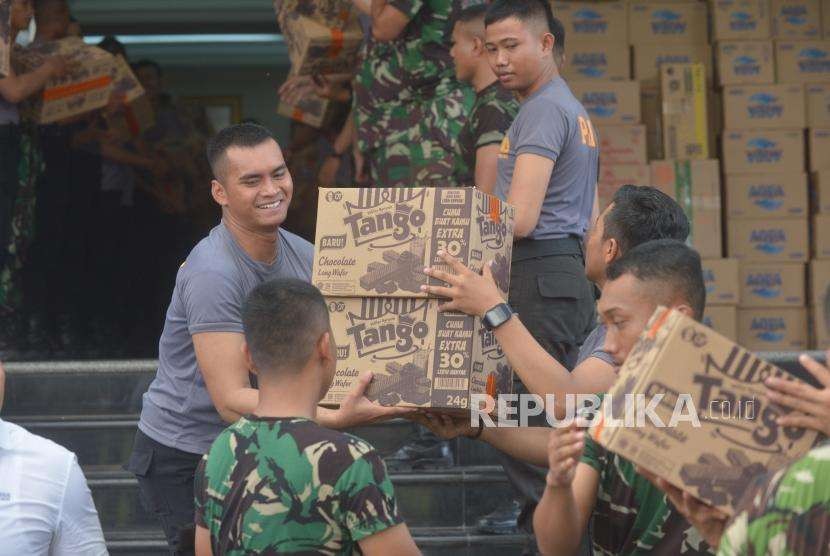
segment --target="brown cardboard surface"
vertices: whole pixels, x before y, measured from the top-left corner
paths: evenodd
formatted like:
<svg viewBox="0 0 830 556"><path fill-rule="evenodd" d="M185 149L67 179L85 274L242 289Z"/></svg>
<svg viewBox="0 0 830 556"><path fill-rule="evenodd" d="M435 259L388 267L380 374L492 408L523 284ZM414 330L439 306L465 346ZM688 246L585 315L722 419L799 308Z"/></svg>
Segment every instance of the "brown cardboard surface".
<svg viewBox="0 0 830 556"><path fill-rule="evenodd" d="M775 84L773 85L751 85L726 87L723 92L724 112L724 129L735 130L806 128L806 112L804 90L801 84Z"/></svg>
<svg viewBox="0 0 830 556"><path fill-rule="evenodd" d="M741 308L766 307L804 307L806 303L806 278L805 265L801 263L760 263L742 262L740 266L740 304Z"/></svg>
<svg viewBox="0 0 830 556"><path fill-rule="evenodd" d="M704 316L702 322L705 326L709 327L733 342L737 340L737 306L723 306L707 305L705 309Z"/></svg>
<svg viewBox="0 0 830 556"><path fill-rule="evenodd" d="M597 80L580 80L570 81L569 85L573 93L581 102L589 114L594 125L636 124L640 122L640 111L639 84L635 81Z"/></svg>
<svg viewBox="0 0 830 556"><path fill-rule="evenodd" d="M116 95L122 95L124 101L129 103L144 95L145 91L138 79L134 74L128 62L120 54L115 57L115 63L112 70L112 76L113 82L111 94Z"/></svg>
<svg viewBox="0 0 830 556"><path fill-rule="evenodd" d="M10 75L11 61L11 52L15 37L11 37L11 0L0 0L0 77L4 77Z"/></svg>
<svg viewBox="0 0 830 556"><path fill-rule="evenodd" d="M426 297L419 286L429 283L437 286L443 284L422 274L425 266L446 267L436 253L443 249L474 270L479 272L485 262L494 261L493 275L505 296L508 291L513 238L514 208L483 192L470 188L354 188L328 189L320 188L319 193L314 267L311 280L325 295L347 297L370 296L395 297Z"/></svg>
<svg viewBox="0 0 830 556"><path fill-rule="evenodd" d="M629 4L629 19L628 32L630 42L634 44L645 43L677 42L686 43L700 43L705 44L709 42L707 21L708 13L707 4L700 2L689 2L667 3L634 1Z"/></svg>
<svg viewBox="0 0 830 556"><path fill-rule="evenodd" d="M821 25L819 0L771 0L771 23L772 37L780 39L817 39L821 37Z"/></svg>
<svg viewBox="0 0 830 556"><path fill-rule="evenodd" d="M660 67L665 64L701 63L705 65L707 82L713 83L713 66L711 62L711 47L705 43L686 44L682 43L664 43L660 44L636 44L632 46L633 58L633 72L634 78L644 84L659 87Z"/></svg>
<svg viewBox="0 0 830 556"><path fill-rule="evenodd" d="M830 171L830 128L811 128L808 133L809 155L809 167L812 172L826 169Z"/></svg>
<svg viewBox="0 0 830 556"><path fill-rule="evenodd" d="M830 81L830 41L800 41L778 40L775 45L775 53L777 81L781 83L802 83Z"/></svg>
<svg viewBox="0 0 830 556"><path fill-rule="evenodd" d="M770 13L768 0L713 0L710 5L712 20L713 41L766 39L770 38Z"/></svg>
<svg viewBox="0 0 830 556"><path fill-rule="evenodd" d="M817 259L830 259L830 214L824 213L814 215L813 220L813 257Z"/></svg>
<svg viewBox="0 0 830 556"><path fill-rule="evenodd" d="M813 207L817 210L815 212L830 213L830 170L824 170L812 174L811 179L811 186Z"/></svg>
<svg viewBox="0 0 830 556"><path fill-rule="evenodd" d="M722 254L722 238L719 164L717 160L666 160L651 162L651 185L671 196L680 204L689 218L691 226L690 244L705 258L720 258Z"/></svg>
<svg viewBox="0 0 830 556"><path fill-rule="evenodd" d="M814 83L805 85L805 90L807 114L807 127L830 127L830 83ZM828 7L827 12L830 13L830 7Z"/></svg>
<svg viewBox="0 0 830 556"><path fill-rule="evenodd" d="M285 27L282 29L289 52L289 57L292 64L291 75L307 75L333 73L342 73L348 68L352 68L356 65L358 51L364 38L363 31L356 20L343 28L329 27L312 19L303 16L295 18L287 18Z"/></svg>
<svg viewBox="0 0 830 556"><path fill-rule="evenodd" d="M799 174L805 171L805 148L803 131L799 129L791 130L763 130L725 131L722 137L723 157L723 166L725 174L757 173Z"/></svg>
<svg viewBox="0 0 830 556"><path fill-rule="evenodd" d="M825 316L827 309L822 306L818 306L810 308L810 315L813 333L812 336L812 349L820 350L824 351L830 349L830 333Z"/></svg>
<svg viewBox="0 0 830 556"><path fill-rule="evenodd" d="M716 44L716 63L719 86L750 84L767 84L775 82L775 67L773 45L772 41L724 41Z"/></svg>
<svg viewBox="0 0 830 556"><path fill-rule="evenodd" d="M702 265L706 291L706 300L707 306L728 305L737 305L740 299L739 276L739 262L735 259L702 259Z"/></svg>
<svg viewBox="0 0 830 556"><path fill-rule="evenodd" d="M707 90L704 64L664 64L661 68L661 87L663 128L663 145L664 157L672 159L709 159L709 122L707 108Z"/></svg>
<svg viewBox="0 0 830 556"><path fill-rule="evenodd" d="M750 351L798 351L808 349L809 344L807 308L796 308L772 307L768 308L738 309L738 343Z"/></svg>
<svg viewBox="0 0 830 556"><path fill-rule="evenodd" d="M34 44L24 49L16 49L12 61L19 66L18 73L25 73L40 67L48 57L59 54L68 57L72 70L60 79L51 79L40 94L35 96L29 101L27 109L39 123L45 124L82 114L101 108L108 103L113 86L113 74L116 70L114 57L102 49L84 44L83 40L75 37L60 40Z"/></svg>
<svg viewBox="0 0 830 556"><path fill-rule="evenodd" d="M727 174L725 179L726 213L728 217L773 218L805 217L809 214L807 174L802 173L794 174Z"/></svg>
<svg viewBox="0 0 830 556"><path fill-rule="evenodd" d="M318 129L322 127L325 119L329 104L329 100L320 98L315 95L308 95L302 99L295 105L280 100L277 109L277 114L281 115L285 117L305 124Z"/></svg>
<svg viewBox="0 0 830 556"><path fill-rule="evenodd" d="M571 42L569 36L567 44L567 62L562 70L562 74L567 80L600 79L622 79L627 80L631 77L630 48L626 42Z"/></svg>
<svg viewBox="0 0 830 556"><path fill-rule="evenodd" d="M601 445L730 515L753 477L778 468L807 452L818 434L779 427L774 423L781 410L766 403L763 380L770 375L792 378L787 372L759 359L740 346L678 312L660 308L621 368L617 380L603 400L603 417L591 424L590 435ZM656 405L655 412L666 427L658 427L646 417L643 426L621 426L626 394L644 394L646 404ZM672 414L680 407L678 414L688 416L692 410L683 402L682 395L687 395L701 426L687 419L671 420ZM657 404L653 403L657 393L662 395Z"/></svg>
<svg viewBox="0 0 830 556"><path fill-rule="evenodd" d="M353 5L351 0L274 0L274 9L281 28L285 27L288 20L303 16L314 20L328 27L341 28L351 23L355 17Z"/></svg>
<svg viewBox="0 0 830 556"><path fill-rule="evenodd" d="M580 42L591 43L595 42L624 43L628 44L627 21L627 7L625 2L593 2L553 1L551 4L555 15L562 23L565 28L567 49L570 53L573 43Z"/></svg>
<svg viewBox="0 0 830 556"><path fill-rule="evenodd" d="M600 172L598 182L598 199L600 210L604 210L610 203L615 193L621 186L626 184L641 185L650 185L650 172L649 165L644 163L634 164L607 164L603 163L600 168Z"/></svg>
<svg viewBox="0 0 830 556"><path fill-rule="evenodd" d="M637 124L635 125L620 125L598 126L596 131L600 144L600 154L602 161L602 165L633 164L647 164L646 143L646 126Z"/></svg>
<svg viewBox="0 0 830 556"><path fill-rule="evenodd" d="M830 289L830 259L824 260L814 260L810 261L810 269L809 288L810 292L809 301L812 306L823 307L826 298Z"/></svg>
<svg viewBox="0 0 830 556"><path fill-rule="evenodd" d="M662 107L659 89L659 85L650 85L641 87L641 100L642 120L646 127L646 132L647 154L649 160L660 160L664 158L663 150L662 119Z"/></svg>
<svg viewBox="0 0 830 556"><path fill-rule="evenodd" d="M327 298L332 328L337 348L337 361L334 384L320 404L337 406L351 388L354 381L361 374L371 370L374 376L366 396L384 405L416 406L443 409L467 410L471 407L470 396L475 393L495 395L512 392L512 371L492 332L485 330L479 318L456 313L438 313L439 300L408 298Z"/></svg>
<svg viewBox="0 0 830 556"><path fill-rule="evenodd" d="M807 218L797 219L744 219L732 218L727 220L728 244L728 256L744 261L769 262L806 262L809 257L809 243L808 222Z"/></svg>

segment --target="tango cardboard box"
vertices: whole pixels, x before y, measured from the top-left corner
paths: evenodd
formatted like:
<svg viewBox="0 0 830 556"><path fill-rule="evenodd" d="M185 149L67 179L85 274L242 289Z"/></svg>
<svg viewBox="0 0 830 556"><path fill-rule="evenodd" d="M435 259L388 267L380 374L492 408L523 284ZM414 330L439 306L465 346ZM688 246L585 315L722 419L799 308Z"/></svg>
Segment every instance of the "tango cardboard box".
<svg viewBox="0 0 830 556"><path fill-rule="evenodd" d="M512 371L492 332L484 328L479 318L458 313L438 312L439 300L419 298L348 298L328 297L327 301L337 349L337 364L333 385L321 403L325 405L338 405L361 373L372 370L374 376L366 396L386 406L410 406L444 410L468 411L473 405L472 394L487 394L493 398L512 391Z"/></svg>
<svg viewBox="0 0 830 556"><path fill-rule="evenodd" d="M282 30L287 44L292 65L291 75L312 75L343 72L348 68L353 68L356 64L358 51L364 38L363 32L356 20L343 28L329 27L312 19L303 16L296 18L289 18Z"/></svg>
<svg viewBox="0 0 830 556"><path fill-rule="evenodd" d="M424 284L443 285L440 281L426 277L422 270L427 266L447 269L436 253L442 249L476 272L480 271L484 263L493 261L492 271L497 284L506 297L508 293L514 228L514 208L494 197L472 188L423 188L344 188L320 189L319 195L314 267L312 281L325 295L341 297L429 297L419 289Z"/></svg>
<svg viewBox="0 0 830 556"><path fill-rule="evenodd" d="M782 428L774 421L785 409L768 403L764 397L764 378L775 376L797 380L786 372L763 360L703 325L675 311L659 307L620 370L616 383L603 401L603 416L593 422L590 433L601 445L730 515L751 480L759 474L779 468L808 451L818 434L799 428ZM637 426L623 426L627 400L635 407L645 400L645 407L654 407Z"/></svg>

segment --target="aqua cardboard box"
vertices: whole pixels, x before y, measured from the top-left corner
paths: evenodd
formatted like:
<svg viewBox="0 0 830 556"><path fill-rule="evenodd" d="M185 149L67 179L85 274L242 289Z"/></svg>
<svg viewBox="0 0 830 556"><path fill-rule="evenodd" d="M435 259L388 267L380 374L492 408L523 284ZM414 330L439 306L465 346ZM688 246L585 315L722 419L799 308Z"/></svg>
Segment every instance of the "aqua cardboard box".
<svg viewBox="0 0 830 556"><path fill-rule="evenodd" d="M636 81L618 80L596 80L577 80L569 83L572 92L585 108L591 118L592 124L597 125L638 124L641 118L640 93L639 85Z"/></svg>
<svg viewBox="0 0 830 556"><path fill-rule="evenodd" d="M707 306L726 305L737 305L740 299L739 276L739 262L735 259L702 259L703 276L706 289L706 300Z"/></svg>
<svg viewBox="0 0 830 556"><path fill-rule="evenodd" d="M771 26L773 39L817 39L821 37L821 21L819 0L771 0Z"/></svg>
<svg viewBox="0 0 830 556"><path fill-rule="evenodd" d="M575 43L621 43L628 44L627 21L627 4L621 1L603 2L595 2L553 1L551 4L555 15L562 23L565 29L567 46L569 57Z"/></svg>
<svg viewBox="0 0 830 556"><path fill-rule="evenodd" d="M712 0L710 6L712 21L713 41L734 40L743 40L766 39L770 38L770 12L768 0Z"/></svg>
<svg viewBox="0 0 830 556"><path fill-rule="evenodd" d="M805 154L804 135L801 129L789 130L744 130L740 131L726 130L722 136L723 160L724 173L729 174L755 173L774 174L799 174L805 171Z"/></svg>
<svg viewBox="0 0 830 556"><path fill-rule="evenodd" d="M809 241L808 222L807 218L793 219L753 219L733 218L727 220L728 242L728 256L745 261L770 262L806 262L809 258Z"/></svg>
<svg viewBox="0 0 830 556"><path fill-rule="evenodd" d="M830 170L830 128L811 128L808 133L809 155L809 167L812 172L826 169Z"/></svg>
<svg viewBox="0 0 830 556"><path fill-rule="evenodd" d="M769 84L775 82L775 61L772 41L723 41L716 44L716 65L718 77L719 86L755 84Z"/></svg>
<svg viewBox="0 0 830 556"><path fill-rule="evenodd" d="M801 263L761 263L741 262L740 267L740 304L741 308L766 307L804 307L806 303L806 278L805 265Z"/></svg>
<svg viewBox="0 0 830 556"><path fill-rule="evenodd" d="M686 44L682 43L673 43L651 44L645 43L632 45L633 59L633 74L635 79L645 86L649 85L659 88L660 84L660 69L663 65L699 63L704 64L706 71L706 82L713 83L712 49L707 43Z"/></svg>
<svg viewBox="0 0 830 556"><path fill-rule="evenodd" d="M769 351L800 351L808 349L809 339L806 307L797 308L787 307L770 307L768 308L738 309L738 343L749 350L758 352Z"/></svg>
<svg viewBox="0 0 830 556"><path fill-rule="evenodd" d="M621 42L612 43L605 42L575 43L568 40L567 45L567 60L564 68L560 68L563 77L569 81L600 79L619 79L628 80L631 76L630 48L627 43Z"/></svg>
<svg viewBox="0 0 830 556"><path fill-rule="evenodd" d="M775 53L777 81L781 83L804 83L830 81L830 40L794 41L778 40L775 44Z"/></svg>
<svg viewBox="0 0 830 556"><path fill-rule="evenodd" d="M808 217L809 211L807 174L803 173L793 174L726 174L725 181L726 213L727 217L774 218Z"/></svg>
<svg viewBox="0 0 830 556"><path fill-rule="evenodd" d="M801 84L772 84L762 85L727 86L723 90L724 128L730 130L775 129L806 128L806 111L804 90Z"/></svg>
<svg viewBox="0 0 830 556"><path fill-rule="evenodd" d="M632 125L619 125L597 126L596 131L600 146L600 155L603 166L607 165L634 164L642 165L647 164L646 139L646 126L638 124Z"/></svg>
<svg viewBox="0 0 830 556"><path fill-rule="evenodd" d="M629 39L632 44L649 43L677 42L691 44L701 43L706 45L709 41L708 34L708 8L705 2L652 2L634 1L629 4L629 22L628 31Z"/></svg>
<svg viewBox="0 0 830 556"><path fill-rule="evenodd" d="M807 127L830 127L830 83L809 83L805 85L806 106L807 112ZM830 12L830 7L828 7L827 12Z"/></svg>
<svg viewBox="0 0 830 556"><path fill-rule="evenodd" d="M706 326L717 332L732 341L737 341L737 307L724 305L707 305L705 309L704 316L701 322Z"/></svg>

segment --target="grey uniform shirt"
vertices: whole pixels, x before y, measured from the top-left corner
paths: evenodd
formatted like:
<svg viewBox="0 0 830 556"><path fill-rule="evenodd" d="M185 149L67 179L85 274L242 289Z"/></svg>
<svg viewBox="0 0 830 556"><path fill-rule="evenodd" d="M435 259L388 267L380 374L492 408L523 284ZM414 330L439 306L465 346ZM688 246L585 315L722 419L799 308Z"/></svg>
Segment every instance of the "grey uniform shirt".
<svg viewBox="0 0 830 556"><path fill-rule="evenodd" d="M314 247L305 240L284 230L279 231L278 258L271 264L260 263L250 258L237 243L222 222L193 249L178 272L159 345L159 364L156 376L145 395L138 429L161 444L195 454L206 453L216 436L227 426L214 407L197 364L192 335L207 332L229 332L242 333L241 307L248 293L260 283L276 278L293 278L310 281Z"/></svg>
<svg viewBox="0 0 830 556"><path fill-rule="evenodd" d="M555 77L524 101L503 142L498 162L498 174L495 192L503 201L507 199L513 177L517 156L527 153L535 154L554 161L554 168L546 191L537 226L528 237L535 240L563 238L572 235L583 237L588 228L596 192L598 161L597 139L588 114L561 77Z"/></svg>

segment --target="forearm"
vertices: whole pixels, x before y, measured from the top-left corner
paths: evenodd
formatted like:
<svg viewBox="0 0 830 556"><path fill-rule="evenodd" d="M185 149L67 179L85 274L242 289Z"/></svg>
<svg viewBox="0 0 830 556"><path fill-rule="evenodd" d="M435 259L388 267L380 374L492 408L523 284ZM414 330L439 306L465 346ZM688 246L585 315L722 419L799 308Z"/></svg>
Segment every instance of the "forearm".
<svg viewBox="0 0 830 556"><path fill-rule="evenodd" d="M42 66L33 71L19 76L10 76L0 80L0 92L7 101L15 104L21 102L36 92L43 88L49 79L50 74L47 66Z"/></svg>
<svg viewBox="0 0 830 556"><path fill-rule="evenodd" d="M548 457L546 449L546 445L550 429L542 427L506 428L484 428L480 439L501 451L522 461L546 468L548 464Z"/></svg>
<svg viewBox="0 0 830 556"><path fill-rule="evenodd" d="M571 555L577 552L583 534L582 525L578 517L579 512L572 485L566 488L559 487L555 488L546 486L541 500L534 513L533 520L533 528L540 553L546 556L553 555Z"/></svg>
<svg viewBox="0 0 830 556"><path fill-rule="evenodd" d="M255 410L258 404L259 398L258 390L250 387L244 387L227 393L223 401L221 408L217 408L223 420L228 423L233 423L243 416L252 414Z"/></svg>

